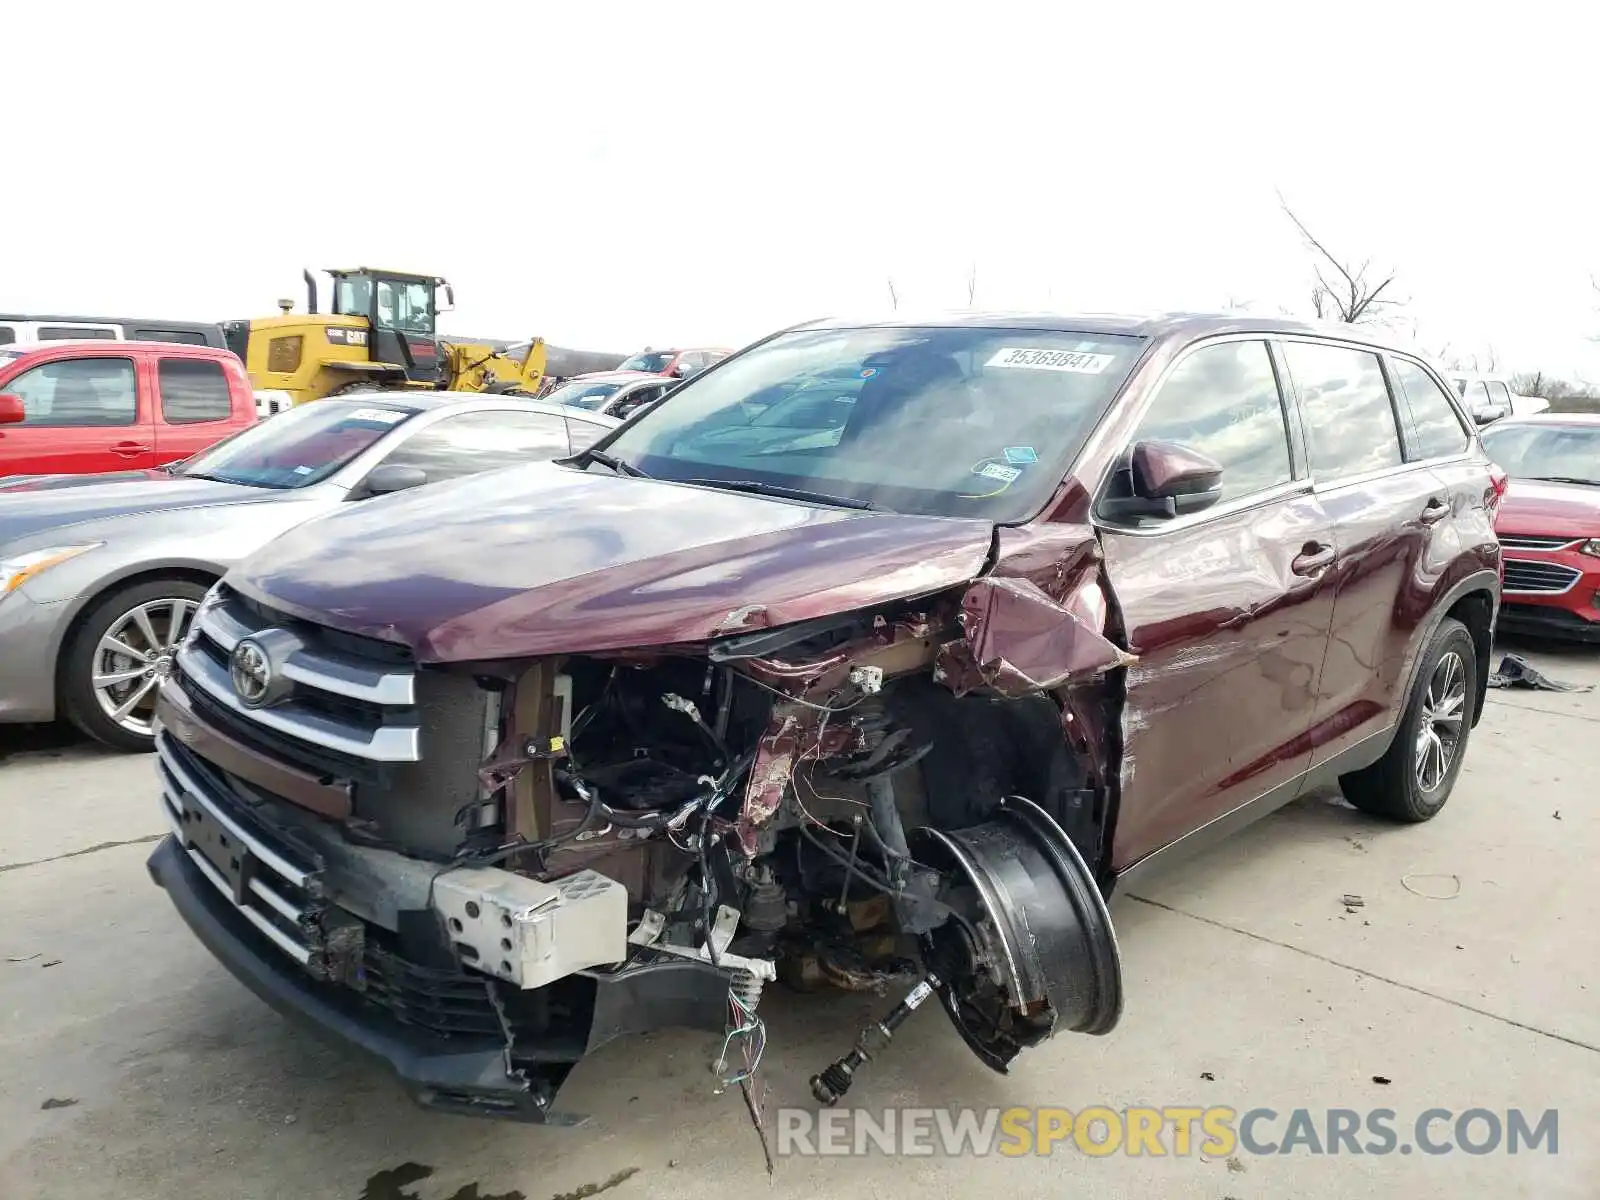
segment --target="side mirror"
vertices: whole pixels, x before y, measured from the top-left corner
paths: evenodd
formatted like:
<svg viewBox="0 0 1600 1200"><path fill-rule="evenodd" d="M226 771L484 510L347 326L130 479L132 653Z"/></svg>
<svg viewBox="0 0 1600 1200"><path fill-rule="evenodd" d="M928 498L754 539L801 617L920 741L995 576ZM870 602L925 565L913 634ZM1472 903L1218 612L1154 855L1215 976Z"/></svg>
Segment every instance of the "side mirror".
<svg viewBox="0 0 1600 1200"><path fill-rule="evenodd" d="M427 473L420 468L398 464L378 465L363 481L361 492L365 495L377 495L390 494L421 486L428 482Z"/></svg>
<svg viewBox="0 0 1600 1200"><path fill-rule="evenodd" d="M12 393L0 393L0 424L11 424L24 422L26 418L25 404L20 396Z"/></svg>
<svg viewBox="0 0 1600 1200"><path fill-rule="evenodd" d="M1100 508L1110 517L1147 517L1168 519L1201 511L1221 499L1223 467L1212 458L1180 444L1146 439L1135 444L1130 451L1126 468L1129 495L1105 498Z"/></svg>

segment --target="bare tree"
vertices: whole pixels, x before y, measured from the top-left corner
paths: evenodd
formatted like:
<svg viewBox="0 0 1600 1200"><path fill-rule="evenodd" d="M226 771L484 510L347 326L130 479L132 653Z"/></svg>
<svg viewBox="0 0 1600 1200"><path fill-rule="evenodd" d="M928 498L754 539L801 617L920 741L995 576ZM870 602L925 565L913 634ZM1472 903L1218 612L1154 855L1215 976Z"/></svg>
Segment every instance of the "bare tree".
<svg viewBox="0 0 1600 1200"><path fill-rule="evenodd" d="M975 261L970 267L967 282L967 306L970 308L975 306L977 270Z"/></svg>
<svg viewBox="0 0 1600 1200"><path fill-rule="evenodd" d="M1542 371L1520 373L1513 376L1510 382L1512 391L1519 395L1539 397L1553 402L1562 400L1581 393L1582 389L1575 387L1572 383Z"/></svg>
<svg viewBox="0 0 1600 1200"><path fill-rule="evenodd" d="M1319 260L1314 268L1316 281L1312 289L1312 308L1318 318L1354 324L1377 316L1404 303L1385 294L1396 279L1393 271L1375 282L1370 258L1358 264L1339 259L1306 226L1288 205L1280 192L1278 196L1281 208Z"/></svg>
<svg viewBox="0 0 1600 1200"><path fill-rule="evenodd" d="M892 311L897 311L898 307L898 295L892 278L887 278L887 285Z"/></svg>

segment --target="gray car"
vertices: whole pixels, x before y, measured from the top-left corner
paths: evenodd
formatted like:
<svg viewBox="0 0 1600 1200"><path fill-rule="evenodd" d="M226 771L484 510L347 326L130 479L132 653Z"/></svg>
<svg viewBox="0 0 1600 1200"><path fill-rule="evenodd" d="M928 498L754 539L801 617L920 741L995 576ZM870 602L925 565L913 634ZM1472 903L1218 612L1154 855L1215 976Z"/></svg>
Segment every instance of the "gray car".
<svg viewBox="0 0 1600 1200"><path fill-rule="evenodd" d="M459 393L385 391L322 400L280 413L183 462L160 469L99 475L14 477L0 482L0 722L48 721L64 715L85 733L113 747L137 751L151 748L154 699L199 599L232 564L299 523L345 505L432 482L577 452L618 423L614 418L540 401Z"/></svg>

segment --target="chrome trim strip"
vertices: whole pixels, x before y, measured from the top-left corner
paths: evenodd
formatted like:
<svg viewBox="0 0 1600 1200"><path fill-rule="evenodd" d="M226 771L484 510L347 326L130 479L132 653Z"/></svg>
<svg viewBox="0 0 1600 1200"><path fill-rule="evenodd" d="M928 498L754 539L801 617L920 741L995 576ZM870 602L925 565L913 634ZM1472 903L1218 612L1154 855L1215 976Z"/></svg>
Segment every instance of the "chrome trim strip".
<svg viewBox="0 0 1600 1200"><path fill-rule="evenodd" d="M297 683L331 693L376 704L401 706L415 704L414 674L408 671L391 671L357 660L310 649L300 649L290 655L283 668L284 676ZM225 653L231 653L240 641L257 632L231 612L226 601L213 603L203 611L199 623L201 631Z"/></svg>
<svg viewBox="0 0 1600 1200"><path fill-rule="evenodd" d="M304 918L305 913L275 892L258 878L252 878L249 883L249 890L264 901L288 921L297 924Z"/></svg>
<svg viewBox="0 0 1600 1200"><path fill-rule="evenodd" d="M335 659L314 651L298 650L289 656L283 667L283 676L297 683L322 691L382 705L407 706L415 703L414 675L409 672L393 672L351 661Z"/></svg>
<svg viewBox="0 0 1600 1200"><path fill-rule="evenodd" d="M282 950L304 966L312 959L312 949L295 941L252 908L234 903L231 888L218 871L198 852L186 847L187 854L199 869L233 906L244 917L257 929L271 940Z"/></svg>
<svg viewBox="0 0 1600 1200"><path fill-rule="evenodd" d="M415 726L381 726L367 731L347 725L289 702L272 708L250 709L237 698L226 670L204 654L185 645L176 656L183 673L211 698L245 720L325 748L355 757L381 762L420 762L420 730ZM352 737L353 732L366 733L366 738Z"/></svg>
<svg viewBox="0 0 1600 1200"><path fill-rule="evenodd" d="M1563 595L1571 591L1582 578L1582 572L1566 565L1542 560L1533 560L1511 557L1503 557L1504 565L1509 567L1513 564L1521 564L1569 574L1571 577L1563 587L1547 588L1518 588L1502 585L1503 595L1546 596L1554 596Z"/></svg>
<svg viewBox="0 0 1600 1200"><path fill-rule="evenodd" d="M158 769L167 776L166 780L172 788L192 798L210 816L262 863L295 886L304 888L309 881L309 874L296 867L229 817L166 749L164 736L157 741Z"/></svg>
<svg viewBox="0 0 1600 1200"><path fill-rule="evenodd" d="M1498 539L1503 548L1539 552L1553 552L1566 550L1589 539L1579 538L1563 539L1555 536L1502 534Z"/></svg>
<svg viewBox="0 0 1600 1200"><path fill-rule="evenodd" d="M213 600L203 608L198 623L200 631L225 652L231 653L239 641L251 633L251 629L228 612L225 601Z"/></svg>

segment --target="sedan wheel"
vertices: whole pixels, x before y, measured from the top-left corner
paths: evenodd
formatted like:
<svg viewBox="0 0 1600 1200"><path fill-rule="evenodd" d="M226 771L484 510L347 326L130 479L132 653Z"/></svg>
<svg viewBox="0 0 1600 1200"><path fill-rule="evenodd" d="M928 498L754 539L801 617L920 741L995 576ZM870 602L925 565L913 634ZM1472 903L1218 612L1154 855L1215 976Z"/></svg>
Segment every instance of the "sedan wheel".
<svg viewBox="0 0 1600 1200"><path fill-rule="evenodd" d="M177 650L188 633L206 589L202 582L185 578L151 579L108 593L91 606L76 624L59 666L61 706L67 716L84 734L120 750L147 751L153 748L155 707L162 683L174 673Z"/></svg>
<svg viewBox="0 0 1600 1200"><path fill-rule="evenodd" d="M99 706L108 719L135 736L150 737L156 694L161 684L172 672L175 654L186 632L196 605L191 599L171 598L142 602L115 619L100 638L93 661L92 687Z"/></svg>

